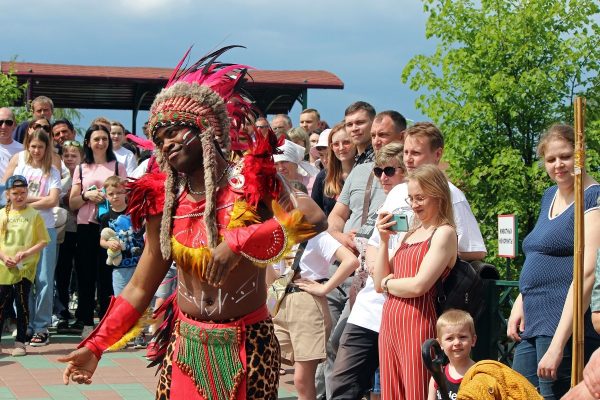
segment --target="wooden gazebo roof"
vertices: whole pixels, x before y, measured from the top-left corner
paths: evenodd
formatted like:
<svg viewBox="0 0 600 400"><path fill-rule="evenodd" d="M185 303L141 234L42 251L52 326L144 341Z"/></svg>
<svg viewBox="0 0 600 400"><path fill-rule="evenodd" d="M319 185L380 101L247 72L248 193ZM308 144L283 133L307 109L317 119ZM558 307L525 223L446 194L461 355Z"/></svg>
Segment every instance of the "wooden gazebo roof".
<svg viewBox="0 0 600 400"><path fill-rule="evenodd" d="M132 110L136 115L138 110L148 110L155 96L166 83L172 72L172 68L88 66L30 63L26 62L10 62L2 61L0 65L1 73L12 72L17 78L19 83L29 83L26 96L14 105L23 105L25 101L30 100L40 95L50 96L57 108L113 109ZM344 84L337 76L330 72L318 70L310 71L251 70L245 88L256 102L258 107L266 114L289 113L295 101L299 101L306 107L307 89L343 89Z"/></svg>

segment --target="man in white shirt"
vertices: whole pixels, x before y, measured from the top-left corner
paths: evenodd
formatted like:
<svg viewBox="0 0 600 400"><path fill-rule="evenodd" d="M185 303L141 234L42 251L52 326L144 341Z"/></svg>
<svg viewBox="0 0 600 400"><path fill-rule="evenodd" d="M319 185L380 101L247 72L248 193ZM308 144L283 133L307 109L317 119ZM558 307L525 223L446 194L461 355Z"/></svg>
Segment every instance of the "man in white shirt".
<svg viewBox="0 0 600 400"><path fill-rule="evenodd" d="M132 175L137 166L137 161L134 154L129 150L122 146L125 140L125 128L121 123L117 121L112 121L110 129L110 134L113 145L113 151L117 159L117 161L125 166L128 176Z"/></svg>
<svg viewBox="0 0 600 400"><path fill-rule="evenodd" d="M372 215L379 209L385 197L384 190L378 179L369 178L374 166L374 162L367 162L355 166L345 182L342 192L328 218L328 232L349 249L358 252L357 243L363 243L367 241L355 237L362 224L363 206L365 202L365 191L370 179L372 183L367 215ZM368 118L369 130L367 134L370 142L368 146L375 154L386 144L394 142L402 143L403 137L403 132L406 127L406 119L396 111L384 111L370 117L363 103L355 103L349 107L351 114L364 114L364 118ZM335 379L330 373L334 368L334 362L341 336L345 326L350 307L346 297L336 299L330 296L328 298L334 323L334 328L328 344L328 357L327 364L323 367L325 375L325 389L328 399L337 397L331 395L332 387L337 386ZM351 287L352 280L348 280L340 287L349 294ZM322 386L321 377L317 374L317 385L318 393L322 395ZM364 107L351 111L358 106ZM339 294L334 291L333 295Z"/></svg>
<svg viewBox="0 0 600 400"><path fill-rule="evenodd" d="M18 152L23 150L23 145L15 140L13 138L13 132L16 126L16 122L12 110L6 107L2 107L0 110L0 176L4 176L5 171L12 156ZM4 198L2 195L2 201Z"/></svg>
<svg viewBox="0 0 600 400"><path fill-rule="evenodd" d="M373 279L369 277L364 288L359 292L341 338L331 378L331 398L340 399L357 399L370 388L370 379L378 365L378 337L384 300L384 295L375 292ZM430 123L418 123L404 131L404 150L403 161L409 173L421 165L430 164L438 165L442 156L444 143L442 135L438 128ZM476 220L464 195L456 186L449 182L459 243L458 248L461 258L468 261L484 259L486 253L486 248ZM405 200L408 195L407 184L403 183L393 188L387 196L380 210L395 213L404 213L412 217L412 211ZM366 265L372 270L380 241L379 232L375 229L368 243L366 254ZM397 240L390 240L390 249L397 244Z"/></svg>

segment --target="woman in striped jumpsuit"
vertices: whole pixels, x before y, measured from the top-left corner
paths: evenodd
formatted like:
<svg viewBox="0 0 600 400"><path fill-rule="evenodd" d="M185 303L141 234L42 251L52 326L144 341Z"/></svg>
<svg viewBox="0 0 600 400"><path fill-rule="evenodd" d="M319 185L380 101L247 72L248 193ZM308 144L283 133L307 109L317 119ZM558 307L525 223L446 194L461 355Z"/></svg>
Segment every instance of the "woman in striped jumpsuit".
<svg viewBox="0 0 600 400"><path fill-rule="evenodd" d="M390 259L387 246L394 222L389 214L382 214L377 225L382 241L377 257L374 275L376 289L388 294L384 307L379 338L379 350L382 400L422 400L426 398L429 376L421 358L421 345L426 339L435 337L436 312L434 302L435 281L455 265L457 254L457 237L454 225L450 192L445 175L434 165L424 165L411 172L408 177L408 196L407 201L414 211L413 227L404 236L399 247Z"/></svg>

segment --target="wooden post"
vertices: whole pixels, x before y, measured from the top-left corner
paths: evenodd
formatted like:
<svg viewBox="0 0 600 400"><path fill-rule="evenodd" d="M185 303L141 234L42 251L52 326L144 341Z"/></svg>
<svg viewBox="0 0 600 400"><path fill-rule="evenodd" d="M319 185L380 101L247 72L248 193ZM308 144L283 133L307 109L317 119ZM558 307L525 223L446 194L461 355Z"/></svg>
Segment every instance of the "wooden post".
<svg viewBox="0 0 600 400"><path fill-rule="evenodd" d="M574 255L573 278L573 304L572 367L571 386L573 387L583 380L584 354L584 329L583 318L584 314L583 305L583 281L584 271L583 267L584 253L584 212L583 201L584 197L583 182L583 177L585 166L584 125L585 107L585 99L580 97L575 98L574 113L575 146L574 173L575 177L574 186L574 205L575 209L574 222Z"/></svg>

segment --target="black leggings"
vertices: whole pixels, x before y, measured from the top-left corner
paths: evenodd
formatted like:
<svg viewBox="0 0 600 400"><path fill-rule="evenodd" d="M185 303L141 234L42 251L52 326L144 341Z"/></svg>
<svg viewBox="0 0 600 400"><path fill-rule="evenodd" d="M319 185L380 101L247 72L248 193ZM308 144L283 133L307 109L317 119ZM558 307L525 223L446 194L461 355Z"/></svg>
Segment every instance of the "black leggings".
<svg viewBox="0 0 600 400"><path fill-rule="evenodd" d="M56 290L59 301L66 311L69 307L69 291L76 250L77 236L77 232L66 232L64 241L60 244L57 264L55 272Z"/></svg>
<svg viewBox="0 0 600 400"><path fill-rule="evenodd" d="M93 326L94 322L95 296L97 289L97 295L99 307L99 318L102 319L109 305L110 298L113 294L112 283L112 270L106 266L104 260L99 259L103 253L106 259L106 254L100 246L100 230L98 224L77 224L77 243L75 265L78 287L78 305L75 317L85 325Z"/></svg>
<svg viewBox="0 0 600 400"><path fill-rule="evenodd" d="M12 300L14 297L16 308L16 313L17 331L16 342L25 343L27 327L29 320L29 316L28 299L32 283L26 279L24 277L20 282L8 285L0 285L0 332L2 332L4 325L4 310L8 308L12 308Z"/></svg>

